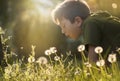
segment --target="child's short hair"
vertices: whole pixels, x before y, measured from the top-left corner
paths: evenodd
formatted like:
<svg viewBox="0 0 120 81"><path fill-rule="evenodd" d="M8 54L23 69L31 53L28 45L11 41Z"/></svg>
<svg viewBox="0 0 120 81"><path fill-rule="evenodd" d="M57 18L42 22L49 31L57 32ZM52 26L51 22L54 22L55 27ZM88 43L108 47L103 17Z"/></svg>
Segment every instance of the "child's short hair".
<svg viewBox="0 0 120 81"><path fill-rule="evenodd" d="M58 5L56 7L52 12L52 16L53 20L57 25L59 23L56 21L61 20L62 17L66 17L64 18L68 19L73 23L74 22L74 18L77 16L82 17L80 18L84 20L85 18L86 20L86 16L87 18L90 14L90 10L86 2L82 0L66 0L64 1Z"/></svg>

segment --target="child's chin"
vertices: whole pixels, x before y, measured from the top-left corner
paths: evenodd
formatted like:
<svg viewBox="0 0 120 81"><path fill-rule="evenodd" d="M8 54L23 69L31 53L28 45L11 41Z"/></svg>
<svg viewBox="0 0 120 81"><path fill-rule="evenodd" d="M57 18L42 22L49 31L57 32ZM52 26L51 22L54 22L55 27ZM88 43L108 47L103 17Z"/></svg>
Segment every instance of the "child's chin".
<svg viewBox="0 0 120 81"><path fill-rule="evenodd" d="M68 37L71 38L73 40L77 40L79 38L72 37Z"/></svg>

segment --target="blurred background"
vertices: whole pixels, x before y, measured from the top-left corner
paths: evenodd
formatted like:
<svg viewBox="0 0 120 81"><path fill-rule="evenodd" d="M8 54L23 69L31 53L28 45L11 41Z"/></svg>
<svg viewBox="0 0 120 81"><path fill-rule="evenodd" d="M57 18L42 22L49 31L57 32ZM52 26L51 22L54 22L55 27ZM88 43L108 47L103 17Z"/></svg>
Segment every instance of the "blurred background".
<svg viewBox="0 0 120 81"><path fill-rule="evenodd" d="M31 45L35 45L36 47L35 51L36 53L36 57L38 57L42 55L44 55L44 51L49 48L54 46L57 47L58 51L61 53L65 53L66 51L70 51L74 54L78 54L77 50L77 46L81 43L78 41L74 41L65 37L61 32L60 28L55 25L52 21L50 14L52 9L58 4L62 1L65 1L63 0L0 0L0 26L5 30L6 34L6 36L12 36L12 37L8 43L11 50L17 53L19 56L20 57L24 55L24 56L28 57L31 52ZM98 10L103 10L108 11L115 16L120 17L120 0L85 0L89 5L92 12L94 12ZM79 54L78 57L79 59Z"/></svg>

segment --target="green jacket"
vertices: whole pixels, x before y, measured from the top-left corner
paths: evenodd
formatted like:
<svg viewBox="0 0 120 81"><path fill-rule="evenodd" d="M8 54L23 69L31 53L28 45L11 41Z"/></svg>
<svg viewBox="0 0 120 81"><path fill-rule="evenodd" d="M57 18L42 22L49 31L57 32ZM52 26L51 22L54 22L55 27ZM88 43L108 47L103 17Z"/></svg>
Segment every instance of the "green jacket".
<svg viewBox="0 0 120 81"><path fill-rule="evenodd" d="M88 45L102 46L104 50L104 52L107 52L108 49L110 53L111 52L116 50L116 48L120 47L120 19L117 19L119 18L113 16L107 12L96 12L98 13L94 13L89 16L86 20L85 19L82 26L83 36L83 44Z"/></svg>

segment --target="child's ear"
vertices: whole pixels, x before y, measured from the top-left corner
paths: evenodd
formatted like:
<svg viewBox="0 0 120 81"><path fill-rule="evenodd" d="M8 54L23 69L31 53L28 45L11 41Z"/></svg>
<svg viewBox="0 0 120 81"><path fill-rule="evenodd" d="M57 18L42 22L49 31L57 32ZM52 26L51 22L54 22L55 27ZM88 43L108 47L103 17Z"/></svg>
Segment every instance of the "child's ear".
<svg viewBox="0 0 120 81"><path fill-rule="evenodd" d="M81 17L77 16L76 18L75 16L75 23L79 25L83 24L82 23L82 21Z"/></svg>

